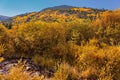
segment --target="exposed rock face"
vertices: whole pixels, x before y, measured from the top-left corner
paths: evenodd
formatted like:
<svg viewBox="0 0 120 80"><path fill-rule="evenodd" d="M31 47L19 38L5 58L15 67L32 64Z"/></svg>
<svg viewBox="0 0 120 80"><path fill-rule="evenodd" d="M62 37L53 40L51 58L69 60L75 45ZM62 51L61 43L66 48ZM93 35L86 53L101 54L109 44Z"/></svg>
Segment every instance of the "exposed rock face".
<svg viewBox="0 0 120 80"><path fill-rule="evenodd" d="M45 75L47 77L53 76L51 75L54 73L49 70L41 68L41 67L34 64L33 63L31 60L32 59L23 59L22 58L21 63L23 63L26 71L29 72L31 76L36 75ZM0 74L8 74L10 69L13 67L15 67L18 63L19 59L8 59L10 60L6 60L0 63Z"/></svg>

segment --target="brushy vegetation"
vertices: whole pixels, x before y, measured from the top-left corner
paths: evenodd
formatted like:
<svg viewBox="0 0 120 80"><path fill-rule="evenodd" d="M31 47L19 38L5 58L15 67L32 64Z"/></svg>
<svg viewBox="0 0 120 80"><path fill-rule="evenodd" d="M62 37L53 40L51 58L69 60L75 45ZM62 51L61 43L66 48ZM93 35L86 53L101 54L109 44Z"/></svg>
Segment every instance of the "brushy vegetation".
<svg viewBox="0 0 120 80"><path fill-rule="evenodd" d="M120 78L120 14L120 9L113 11L107 11L101 14L100 17L94 20L86 19L77 19L67 22L62 21L60 22L44 22L42 21L28 22L17 24L12 26L12 29L9 29L5 28L1 23L0 28L0 57L5 59L10 58L31 58L34 62L35 64L47 69L51 69L55 72L51 78L54 80L107 80L119 80ZM42 80L42 78L38 76L34 78L30 77L28 72L24 72L22 71L22 67L16 67L11 69L9 75L4 75L0 76L1 79L6 80ZM19 75L14 75L17 73Z"/></svg>
<svg viewBox="0 0 120 80"><path fill-rule="evenodd" d="M12 70L11 68L8 75L0 75L0 80L43 80L44 78L44 76L42 75L40 76L36 75L30 76L30 73L26 71L25 72L24 66L25 65L23 65L19 63L18 63L16 67L12 67Z"/></svg>

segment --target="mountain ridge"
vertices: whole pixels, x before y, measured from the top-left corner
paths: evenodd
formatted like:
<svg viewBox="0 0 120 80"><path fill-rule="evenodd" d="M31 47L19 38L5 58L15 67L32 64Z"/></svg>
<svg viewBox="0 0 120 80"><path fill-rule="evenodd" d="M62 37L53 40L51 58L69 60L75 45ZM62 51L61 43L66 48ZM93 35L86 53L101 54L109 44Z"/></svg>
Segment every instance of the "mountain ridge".
<svg viewBox="0 0 120 80"><path fill-rule="evenodd" d="M60 6L49 7L42 10L53 9L66 9L75 8L75 6L63 5L58 5Z"/></svg>
<svg viewBox="0 0 120 80"><path fill-rule="evenodd" d="M0 21L6 20L11 17L0 15Z"/></svg>
<svg viewBox="0 0 120 80"><path fill-rule="evenodd" d="M47 8L42 10L38 12L33 12L19 15L9 18L8 20L2 21L3 24L8 26L9 28L9 24L11 26L12 24L16 24L20 23L18 24L29 22L33 21L32 22L40 21L51 22L59 22L63 21L67 22L77 19L88 19L93 20L97 18L97 16L98 18L100 14L106 11L107 10L97 9L92 8L80 7L76 7L64 5L60 5L62 6L56 6Z"/></svg>

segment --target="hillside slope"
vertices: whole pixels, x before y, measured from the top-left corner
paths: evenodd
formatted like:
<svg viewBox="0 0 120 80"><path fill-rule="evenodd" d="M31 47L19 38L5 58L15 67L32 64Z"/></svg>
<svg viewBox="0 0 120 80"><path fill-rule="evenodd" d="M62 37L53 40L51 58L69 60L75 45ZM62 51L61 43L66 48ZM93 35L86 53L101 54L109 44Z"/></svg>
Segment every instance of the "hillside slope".
<svg viewBox="0 0 120 80"><path fill-rule="evenodd" d="M94 20L100 16L103 12L108 11L106 10L99 9L89 8L82 8L70 6L64 5L60 5L62 6L57 6L44 9L42 11L38 12L33 12L24 14L18 15L14 17L13 17L10 19L3 22L7 27L11 27L9 26L22 23L31 22L41 21L50 22L60 22L62 21L67 22L72 21L76 19L87 19Z"/></svg>
<svg viewBox="0 0 120 80"><path fill-rule="evenodd" d="M48 8L43 10L39 12L34 12L22 15L17 16L13 18L13 21L24 22L33 21L40 20L49 22L53 21L52 22L58 21L56 22L59 22L64 19L65 21L69 21L75 18L87 19L91 19L92 20L99 16L102 12L107 11L105 10L98 9L88 8L81 8L66 6L58 6L56 7Z"/></svg>
<svg viewBox="0 0 120 80"><path fill-rule="evenodd" d="M5 22L4 23L6 26L0 24L0 80L120 80L120 9L114 10L115 11L98 10L90 8L73 8L65 9L64 7L64 10L58 9L48 9L37 12L30 13L16 16L12 18L11 18ZM88 14L95 16L92 18L88 17ZM31 74L35 73L36 75L35 76L31 75ZM8 26L11 30L6 28ZM10 25L6 25L5 23L10 24ZM80 14L80 18L78 15L76 14Z"/></svg>
<svg viewBox="0 0 120 80"><path fill-rule="evenodd" d="M0 21L2 21L8 19L10 17L0 15Z"/></svg>

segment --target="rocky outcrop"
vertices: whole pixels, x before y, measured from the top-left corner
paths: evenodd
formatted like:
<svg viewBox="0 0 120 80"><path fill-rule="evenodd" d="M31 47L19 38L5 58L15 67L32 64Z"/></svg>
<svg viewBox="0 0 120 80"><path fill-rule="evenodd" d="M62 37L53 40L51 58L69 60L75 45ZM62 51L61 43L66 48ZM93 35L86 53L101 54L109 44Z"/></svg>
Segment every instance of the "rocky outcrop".
<svg viewBox="0 0 120 80"><path fill-rule="evenodd" d="M24 64L25 70L25 71L29 72L31 76L36 75L45 75L47 77L51 77L53 75L53 71L49 70L48 70L45 68L41 68L41 67L34 64L33 63L31 59L22 59L21 62L21 64ZM9 60L5 60L0 63L0 74L8 74L10 69L13 67L14 67L19 63L17 62L21 60L19 59L7 59Z"/></svg>

